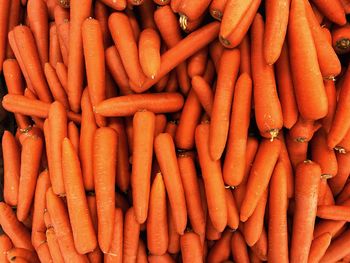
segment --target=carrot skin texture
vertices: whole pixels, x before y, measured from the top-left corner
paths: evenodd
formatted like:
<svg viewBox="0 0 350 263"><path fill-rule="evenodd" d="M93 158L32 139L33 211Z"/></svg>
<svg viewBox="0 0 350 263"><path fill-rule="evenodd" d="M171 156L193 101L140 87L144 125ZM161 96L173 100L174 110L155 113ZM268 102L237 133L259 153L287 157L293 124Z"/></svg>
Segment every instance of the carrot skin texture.
<svg viewBox="0 0 350 263"><path fill-rule="evenodd" d="M346 231L333 241L326 251L326 252L319 262L323 263L328 262L333 262L341 259L349 254L350 233L350 231L346 229Z"/></svg>
<svg viewBox="0 0 350 263"><path fill-rule="evenodd" d="M118 263L122 263L123 261L123 224L124 224L123 220L124 220L123 216L123 212L121 208L116 208L115 211L115 218L113 232L113 239L111 243L110 249L108 253L104 255L104 259L106 263L111 263L113 262Z"/></svg>
<svg viewBox="0 0 350 263"><path fill-rule="evenodd" d="M14 247L10 239L7 235L3 233L3 234L0 235L0 258L2 262L6 263L10 262L7 259L6 255L7 251Z"/></svg>
<svg viewBox="0 0 350 263"><path fill-rule="evenodd" d="M344 25L346 22L345 14L345 10L343 8L341 1L337 0L333 2L329 2L324 0L314 0L312 1L319 10L330 20L340 25Z"/></svg>
<svg viewBox="0 0 350 263"><path fill-rule="evenodd" d="M140 230L140 226L136 220L136 219L133 206L125 213L124 224L123 246L123 262L126 263L132 263L136 262L138 247Z"/></svg>
<svg viewBox="0 0 350 263"><path fill-rule="evenodd" d="M350 221L350 215L349 217L350 212L350 208L349 206L329 205L322 205L317 207L317 216L321 218L326 219L341 221Z"/></svg>

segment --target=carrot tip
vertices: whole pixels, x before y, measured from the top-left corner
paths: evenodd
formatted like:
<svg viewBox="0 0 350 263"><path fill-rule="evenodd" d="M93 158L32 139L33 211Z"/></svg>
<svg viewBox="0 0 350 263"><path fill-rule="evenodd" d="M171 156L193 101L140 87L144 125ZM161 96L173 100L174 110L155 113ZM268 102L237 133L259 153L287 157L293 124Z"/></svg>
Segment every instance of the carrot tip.
<svg viewBox="0 0 350 263"><path fill-rule="evenodd" d="M182 14L181 14L179 19L179 23L182 30L186 31L188 22L188 20L187 16L186 16Z"/></svg>
<svg viewBox="0 0 350 263"><path fill-rule="evenodd" d="M212 17L220 21L222 20L222 16L223 16L222 12L219 10L213 9L215 10L211 10L211 13Z"/></svg>

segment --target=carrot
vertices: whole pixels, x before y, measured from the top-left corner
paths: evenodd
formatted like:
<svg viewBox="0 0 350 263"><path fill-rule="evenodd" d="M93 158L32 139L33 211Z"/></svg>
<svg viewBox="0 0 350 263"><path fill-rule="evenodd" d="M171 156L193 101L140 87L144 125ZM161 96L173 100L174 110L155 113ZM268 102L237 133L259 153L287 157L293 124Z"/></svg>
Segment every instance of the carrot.
<svg viewBox="0 0 350 263"><path fill-rule="evenodd" d="M269 205L269 214L268 237L268 262L288 262L288 239L287 216L288 201L287 190L287 178L285 173L283 173L283 163L280 161L278 161L274 170L271 180L270 184Z"/></svg>
<svg viewBox="0 0 350 263"><path fill-rule="evenodd" d="M202 49L193 55L189 60L187 69L189 77L193 78L193 77L197 75L202 77L205 72L207 63L208 52L208 48L207 47Z"/></svg>
<svg viewBox="0 0 350 263"><path fill-rule="evenodd" d="M290 18L288 28L288 43L290 54L290 60L296 99L299 111L302 117L309 120L315 120L324 117L327 113L328 107L327 98L324 87L320 70L318 65L316 48L313 40L312 31L309 26L307 20L307 15L304 2L300 0L293 0L291 4ZM304 89L305 85L309 86L310 88L306 90ZM305 56L305 51L309 54L306 58Z"/></svg>
<svg viewBox="0 0 350 263"><path fill-rule="evenodd" d="M207 259L208 262L222 262L229 259L231 251L231 242L232 232L228 230L225 230L222 236L215 244L211 249L208 254Z"/></svg>
<svg viewBox="0 0 350 263"><path fill-rule="evenodd" d="M133 164L132 168L131 181L133 192L133 199L135 210L135 214L136 218L139 223L144 223L147 217L150 188L150 180L152 160L153 150L153 141L155 129L155 116L152 112L146 111L139 111L134 115L133 122Z"/></svg>
<svg viewBox="0 0 350 263"><path fill-rule="evenodd" d="M17 257L12 260L11 261L11 262L20 263L30 263L30 262L21 257Z"/></svg>
<svg viewBox="0 0 350 263"><path fill-rule="evenodd" d="M3 193L5 202L11 206L16 206L18 203L19 177L20 179L20 163L21 159L20 150L15 138L9 131L4 131L2 138L2 150L3 162L4 184Z"/></svg>
<svg viewBox="0 0 350 263"><path fill-rule="evenodd" d="M296 169L295 182L295 209L293 221L293 229L291 243L290 258L291 262L307 262L309 252L312 241L312 234L314 229L317 206L317 200L319 183L321 175L321 169L318 164L308 160L298 165ZM304 217L306 213L308 216Z"/></svg>
<svg viewBox="0 0 350 263"><path fill-rule="evenodd" d="M324 194L323 201L324 205L334 205L335 203L335 202L331 188L329 187L328 180L327 181L326 179L327 183L325 187L325 191L324 189L325 193Z"/></svg>
<svg viewBox="0 0 350 263"><path fill-rule="evenodd" d="M241 17L234 19L234 23L237 25L231 30L233 31L227 31L227 36L224 36L220 33L219 39L222 44L226 47L231 48L233 48L239 45L249 29L253 21L261 2L261 0L249 0L250 4L246 12L242 13L241 14L242 10L240 8L245 7L247 5L243 5L239 7L238 11L240 16L243 15L242 19ZM224 15L225 17L226 10L227 5L228 7L228 2L225 7ZM235 20L238 18L238 21ZM246 3L247 0L245 0Z"/></svg>
<svg viewBox="0 0 350 263"><path fill-rule="evenodd" d="M265 62L263 55L264 22L261 15L258 14L255 18L252 26L252 30L251 34L252 38L252 51L251 55L252 63L252 77L254 85L254 104L256 120L261 135L272 140L277 136L279 131L283 125L283 119L281 105L277 95L276 85L274 75L273 67ZM267 99L260 99L263 97Z"/></svg>
<svg viewBox="0 0 350 263"><path fill-rule="evenodd" d="M43 143L41 138L36 136L33 136L26 138L22 145L21 160L21 164L19 181L18 194L17 217L20 221L24 221L27 217L33 200L37 177L39 172L40 164L42 153L43 147Z"/></svg>
<svg viewBox="0 0 350 263"><path fill-rule="evenodd" d="M150 0L144 0L142 4L137 7L137 14L139 15L140 19L140 23L143 30L148 29L155 29L156 31L156 25L154 19L154 13L156 9L156 5L155 5L154 1ZM163 0L159 0L161 1Z"/></svg>
<svg viewBox="0 0 350 263"><path fill-rule="evenodd" d="M219 40L214 40L209 46L209 53L212 60L215 66L216 73L217 71L218 73L220 63L220 59L225 48L224 47L220 42Z"/></svg>
<svg viewBox="0 0 350 263"><path fill-rule="evenodd" d="M2 262L6 263L10 261L8 261L6 255L7 251L11 249L13 246L13 245L10 239L6 234L2 233L0 236L0 256L1 262Z"/></svg>
<svg viewBox="0 0 350 263"><path fill-rule="evenodd" d="M141 32L139 42L139 58L142 70L147 77L154 79L157 74L159 70L160 66L160 38L157 32L154 29L148 28Z"/></svg>
<svg viewBox="0 0 350 263"><path fill-rule="evenodd" d="M136 42L138 41L140 34L141 31L137 18L136 18L134 10L130 9L126 9L126 14L130 23L131 28L132 30L133 36Z"/></svg>
<svg viewBox="0 0 350 263"><path fill-rule="evenodd" d="M326 131L328 133L331 128L332 122L334 118L335 113L337 104L336 89L334 82L335 81L329 80L325 80L324 82L327 96L328 100L328 112L326 116L321 120L322 125Z"/></svg>
<svg viewBox="0 0 350 263"><path fill-rule="evenodd" d="M211 88L208 83L207 83L203 77L197 75L193 77L192 78L192 82L191 80L193 90L196 94L197 98L208 115L210 116L212 111L214 96L213 92Z"/></svg>
<svg viewBox="0 0 350 263"><path fill-rule="evenodd" d="M161 36L168 48L172 48L178 44L182 40L181 31L178 23L177 18L169 6L165 5L157 9L154 13L154 20L158 29L160 32ZM190 82L189 77L187 73L187 66L186 62L182 62L177 65L176 70L177 77L181 88L181 91L185 94L187 94L190 88Z"/></svg>
<svg viewBox="0 0 350 263"><path fill-rule="evenodd" d="M36 253L32 251L22 248L13 248L8 251L7 252L7 259L11 262L17 258L19 257L24 259L28 261L30 263L34 263L39 262L39 259Z"/></svg>
<svg viewBox="0 0 350 263"><path fill-rule="evenodd" d="M174 140L175 140L175 136L177 128L178 122L179 121L170 120L172 121L168 121L167 126L166 124L165 132L170 134L173 139Z"/></svg>
<svg viewBox="0 0 350 263"><path fill-rule="evenodd" d="M337 200L337 204L340 204L347 200L350 196L350 184L346 184L342 190L337 197L336 202Z"/></svg>
<svg viewBox="0 0 350 263"><path fill-rule="evenodd" d="M47 207L48 211L51 216L54 229L62 256L65 262L88 262L85 255L78 254L75 247L73 237L72 231L67 211L62 200L57 196L56 196L53 191L50 187L46 193L46 197Z"/></svg>
<svg viewBox="0 0 350 263"><path fill-rule="evenodd" d="M335 220L342 221L350 221L350 207L348 206L334 205L322 205L317 207L317 217L319 217L325 219Z"/></svg>
<svg viewBox="0 0 350 263"><path fill-rule="evenodd" d="M252 214L260 199L268 185L275 165L279 156L281 147L281 143L278 139L273 141L265 139L260 143L259 148L252 166L247 184L246 194L241 207L240 213L240 217L241 221L245 222Z"/></svg>
<svg viewBox="0 0 350 263"><path fill-rule="evenodd" d="M334 27L332 30L332 45L337 54L345 54L349 52L350 50L350 29L349 31L350 25L348 24L345 25L340 27Z"/></svg>
<svg viewBox="0 0 350 263"><path fill-rule="evenodd" d="M188 36L179 42L172 48L165 52L161 57L161 64L159 72L155 79L147 79L142 86L142 92L148 89L157 82L165 75L189 57L201 49L209 43L214 40L218 33L219 27L218 22L213 22L206 25L188 35Z"/></svg>
<svg viewBox="0 0 350 263"><path fill-rule="evenodd" d="M152 1L158 5L162 5L160 6L165 5L166 5L170 4L170 0L154 0Z"/></svg>
<svg viewBox="0 0 350 263"><path fill-rule="evenodd" d="M350 233L349 229L347 230L331 243L330 245L321 259L320 262L324 263L325 262L335 262L341 259L349 254Z"/></svg>
<svg viewBox="0 0 350 263"><path fill-rule="evenodd" d="M239 214L235 200L232 192L231 189L227 188L225 190L226 195L227 213L228 218L227 219L227 225L230 229L235 230L237 230L239 225Z"/></svg>
<svg viewBox="0 0 350 263"><path fill-rule="evenodd" d="M350 11L350 2L347 0L340 0L341 3L344 9L346 14L348 14Z"/></svg>
<svg viewBox="0 0 350 263"><path fill-rule="evenodd" d="M250 121L252 82L248 74L244 73L238 78L234 93L234 99L232 105L231 121L230 124L227 145L228 143L223 169L223 174L224 180L227 185L235 186L241 184L245 170L245 159L248 131Z"/></svg>
<svg viewBox="0 0 350 263"><path fill-rule="evenodd" d="M117 1L111 0L99 0L99 1L112 8L119 11L124 10L126 7L126 0L121 0Z"/></svg>
<svg viewBox="0 0 350 263"><path fill-rule="evenodd" d="M70 8L70 0L57 0L58 3L61 7L66 8Z"/></svg>
<svg viewBox="0 0 350 263"><path fill-rule="evenodd" d="M183 186L181 180L180 172L176 158L175 149L174 143L170 135L166 133L161 133L155 138L154 145L155 153L163 176L169 199L171 208L173 211L177 210L176 215L174 212L174 219L176 231L181 235L183 234L186 226L187 221L187 217L185 197Z"/></svg>
<svg viewBox="0 0 350 263"><path fill-rule="evenodd" d="M207 147L209 139L209 123L203 123L198 125L196 129L195 138L199 161L205 186L206 198L208 205L208 209L210 217L214 227L219 231L222 232L225 227L227 223L227 208L224 184L222 177L222 173L221 169L220 160L215 161L211 159L208 147Z"/></svg>
<svg viewBox="0 0 350 263"><path fill-rule="evenodd" d="M121 263L123 259L123 223L123 211L119 208L115 208L115 214L114 219L115 217L113 228L113 237L109 251L105 256L105 262L108 263L113 263L111 262L117 263Z"/></svg>
<svg viewBox="0 0 350 263"><path fill-rule="evenodd" d="M177 232L175 226L174 218L173 217L173 213L169 203L169 198L168 201L167 209L168 227L168 234L169 238L168 243L168 252L172 254L175 254L179 252L180 250L180 236Z"/></svg>
<svg viewBox="0 0 350 263"><path fill-rule="evenodd" d="M99 248L96 248L95 250L89 253L88 254L88 258L91 263L98 263L102 261L104 257L103 254Z"/></svg>
<svg viewBox="0 0 350 263"><path fill-rule="evenodd" d="M166 207L166 192L164 183L163 178L161 173L157 173L157 174L153 182L150 194L149 214L147 218L147 243L149 251L153 255L162 255L167 252L168 244L168 229Z"/></svg>
<svg viewBox="0 0 350 263"><path fill-rule="evenodd" d="M345 12L342 5L341 1L337 0L331 3L327 1L323 0L313 0L313 2L318 9L324 14L326 18L333 22L334 22L339 25L343 25L346 23Z"/></svg>
<svg viewBox="0 0 350 263"><path fill-rule="evenodd" d="M267 64L272 65L277 61L280 56L285 38L287 29L288 21L289 14L290 0L280 1L270 0L265 2L266 18L266 23L264 39L264 56Z"/></svg>
<svg viewBox="0 0 350 263"><path fill-rule="evenodd" d="M136 262L137 253L139 240L140 228L140 226L136 220L135 213L135 211L133 207L132 207L126 212L124 220L123 251L123 262L127 263Z"/></svg>
<svg viewBox="0 0 350 263"><path fill-rule="evenodd" d="M295 141L301 143L305 142L309 142L313 137L314 133L320 128L321 124L312 120L307 120L300 116L299 117L297 121L292 127L289 132L289 136Z"/></svg>
<svg viewBox="0 0 350 263"><path fill-rule="evenodd" d="M267 234L265 228L263 228L263 230L261 234L259 239L254 246L251 247L252 250L255 255L262 261L267 261L267 256L268 250L267 245L268 247Z"/></svg>
<svg viewBox="0 0 350 263"><path fill-rule="evenodd" d="M69 50L70 32L70 23L68 19L67 19L57 26L58 37L60 50L61 52L63 62L67 67L69 63L69 57L68 59L69 54Z"/></svg>
<svg viewBox="0 0 350 263"><path fill-rule="evenodd" d="M283 133L281 137L280 135L281 143L282 141L280 155L279 159L282 163L283 168L279 171L281 171L281 173L285 173L286 178L287 182L287 194L288 198L294 197L294 178L293 169L290 158L288 152L284 136Z"/></svg>
<svg viewBox="0 0 350 263"><path fill-rule="evenodd" d="M210 154L212 159L216 160L220 159L226 144L229 130L229 117L234 91L234 87L239 69L240 53L236 48L232 50L225 50L221 56L219 69L216 90L213 103L210 128L209 147Z"/></svg>
<svg viewBox="0 0 350 263"><path fill-rule="evenodd" d="M148 262L151 263L175 263L176 261L172 258L170 254L167 253L161 256L157 256L151 255L148 256Z"/></svg>
<svg viewBox="0 0 350 263"><path fill-rule="evenodd" d="M94 184L96 193L96 197L98 218L98 240L101 250L105 253L107 253L110 247L113 233L115 198L115 181L117 157L118 134L111 128L107 127L97 129L94 136L93 157L93 168ZM104 158L109 155L108 159Z"/></svg>
<svg viewBox="0 0 350 263"><path fill-rule="evenodd" d="M34 251L34 249L31 243L30 233L29 233L27 228L20 222L18 220L15 215L10 206L3 202L0 202L0 223L3 230L10 239L13 244L14 247L23 248Z"/></svg>
<svg viewBox="0 0 350 263"><path fill-rule="evenodd" d="M142 86L145 80L145 76L141 68L138 56L138 51L136 42L133 36L132 29L128 18L125 14L119 13L113 13L110 17L108 22L109 24L109 28L112 34L112 37L115 43L119 53L124 66L126 72L130 80L133 84L132 89L137 92L141 92Z"/></svg>
<svg viewBox="0 0 350 263"><path fill-rule="evenodd" d="M56 73L59 80L62 86L66 92L67 94L67 69L65 65L63 63L59 62L56 65Z"/></svg>
<svg viewBox="0 0 350 263"><path fill-rule="evenodd" d="M112 117L129 116L135 114L138 110L146 109L155 113L162 113L175 112L181 109L183 105L183 97L178 93L168 93L164 93L150 94L132 94L109 99L106 100L97 105L94 109L94 112L103 115L101 116Z"/></svg>
<svg viewBox="0 0 350 263"><path fill-rule="evenodd" d="M48 63L45 63L44 69L46 78L48 82L51 92L55 100L61 102L66 109L69 109L69 105L67 95L60 82L58 78L54 68Z"/></svg>
<svg viewBox="0 0 350 263"><path fill-rule="evenodd" d="M66 21L70 19L70 10L65 9L62 7L58 5L56 5L53 10L54 12L54 17L53 17L56 24L57 28Z"/></svg>
<svg viewBox="0 0 350 263"><path fill-rule="evenodd" d="M92 2L91 0L86 1L82 6L81 1L74 0L70 0L70 19L69 46L68 76L67 88L68 92L68 97L71 108L74 112L78 112L80 109L80 102L83 89L83 69L84 67L83 54L82 25L85 19L90 15Z"/></svg>
<svg viewBox="0 0 350 263"><path fill-rule="evenodd" d="M227 3L227 0L214 0L210 3L209 7L209 11L212 17L220 21L222 19L226 3Z"/></svg>
<svg viewBox="0 0 350 263"><path fill-rule="evenodd" d="M26 88L24 92L24 96L29 99L34 100L38 100L38 98L35 93L33 93L30 89ZM41 130L43 126L43 119L40 118L35 116L31 116L31 118L33 121L35 125L36 126L40 128ZM47 105L50 106L50 104Z"/></svg>
<svg viewBox="0 0 350 263"><path fill-rule="evenodd" d="M49 33L49 61L52 67L56 68L56 64L63 61L63 60L60 48L58 36L57 31L57 27L55 24L51 24L50 26Z"/></svg>
<svg viewBox="0 0 350 263"><path fill-rule="evenodd" d="M251 75L251 54L250 39L248 33L242 40L238 48L239 48L241 56L240 69L240 74L247 73L250 77Z"/></svg>
<svg viewBox="0 0 350 263"><path fill-rule="evenodd" d="M43 70L40 64L40 61L38 53L36 49L34 38L30 30L27 26L17 26L13 29L15 41L19 50L20 55L29 77L31 83L34 87L35 91L40 99L45 102L51 102L52 98L45 79Z"/></svg>
<svg viewBox="0 0 350 263"><path fill-rule="evenodd" d="M20 13L21 11L20 0L12 0L14 1L10 1L10 8L8 12L9 16L8 25L7 33L8 32L12 31L14 27L18 25L20 22ZM8 42L7 44L6 47L6 58L14 58L14 53L12 49L11 48L11 44L10 46Z"/></svg>
<svg viewBox="0 0 350 263"><path fill-rule="evenodd" d="M7 0L2 0L0 3L0 11L1 9L0 16L1 25L0 28L0 73L2 70L2 65L5 59L6 55L6 51L7 39L8 29L10 14L11 1Z"/></svg>
<svg viewBox="0 0 350 263"><path fill-rule="evenodd" d="M234 262L241 263L246 263L250 262L250 261L246 244L244 239L242 235L239 231L234 231L236 232L233 232L231 240L231 251L233 258Z"/></svg>
<svg viewBox="0 0 350 263"><path fill-rule="evenodd" d="M67 134L69 139L72 143L76 152L79 153L79 142L80 136L78 128L74 122L70 121L68 124L67 130Z"/></svg>
<svg viewBox="0 0 350 263"><path fill-rule="evenodd" d="M330 179L329 182L331 188L333 193L335 196L339 194L341 192L345 185L349 176L350 172L350 168L349 161L350 155L348 154L336 153L336 157L337 161L338 171L335 177Z"/></svg>
<svg viewBox="0 0 350 263"><path fill-rule="evenodd" d="M215 229L209 215L209 213L207 213L206 231L205 232L206 236L204 237L208 240L212 240L210 241L219 240L221 238L222 234L222 233Z"/></svg>
<svg viewBox="0 0 350 263"><path fill-rule="evenodd" d="M201 246L199 235L193 232L187 232L181 236L180 241L181 246L182 258L183 262L187 262L191 261L199 263L204 261L203 260L202 245Z"/></svg>
<svg viewBox="0 0 350 263"><path fill-rule="evenodd" d="M34 0L28 0L27 11L28 19L29 21L31 30L32 30L38 51L42 67L49 61L49 33L48 14L48 10L46 4L43 0L38 1Z"/></svg>
<svg viewBox="0 0 350 263"><path fill-rule="evenodd" d="M313 12L310 4L306 0L305 2L306 14L310 29L314 40L315 46L317 53L318 60L321 72L323 77L327 79L332 79L336 76L341 72L341 65L339 60L331 44L331 39L329 42L325 33L326 32L322 32L322 29L317 20Z"/></svg>
<svg viewBox="0 0 350 263"><path fill-rule="evenodd" d="M338 99L336 110L331 128L328 134L328 146L333 149L345 136L350 127L350 121L347 119L350 115L349 103L350 99L350 88L347 84L350 80L350 67L348 67L344 76L342 82L340 86L341 87Z"/></svg>

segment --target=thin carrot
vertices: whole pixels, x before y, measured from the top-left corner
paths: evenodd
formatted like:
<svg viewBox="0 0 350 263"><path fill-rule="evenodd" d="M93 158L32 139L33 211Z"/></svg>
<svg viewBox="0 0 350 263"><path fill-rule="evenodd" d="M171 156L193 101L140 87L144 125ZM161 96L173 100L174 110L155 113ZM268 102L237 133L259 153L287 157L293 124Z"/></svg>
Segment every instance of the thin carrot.
<svg viewBox="0 0 350 263"><path fill-rule="evenodd" d="M140 229L140 225L139 224L136 220L134 209L132 206L127 212L126 212L124 220L123 251L123 262L125 263L129 263L136 262L136 260L138 248Z"/></svg>
<svg viewBox="0 0 350 263"><path fill-rule="evenodd" d="M133 36L136 42L138 41L140 34L141 31L140 26L136 17L135 14L134 10L130 9L126 9L126 14L130 23L131 28L132 30Z"/></svg>
<svg viewBox="0 0 350 263"><path fill-rule="evenodd" d="M341 1L337 0L331 3L327 1L323 0L313 0L313 2L318 9L331 21L336 23L340 25L344 25L346 22L345 14L345 10L343 8Z"/></svg>
<svg viewBox="0 0 350 263"><path fill-rule="evenodd" d="M317 200L319 183L321 176L321 168L317 163L307 160L297 166L295 178L295 210L293 220L293 228L291 244L290 257L291 262L307 262L310 248L312 241L312 236L314 228L317 206ZM304 217L306 213L308 216Z"/></svg>
<svg viewBox="0 0 350 263"><path fill-rule="evenodd" d="M58 79L59 79L62 86L66 92L67 94L67 69L64 63L58 62L56 65L56 72Z"/></svg>
<svg viewBox="0 0 350 263"><path fill-rule="evenodd" d="M105 253L107 253L111 244L113 232L115 199L115 181L117 157L118 134L111 128L107 127L97 129L94 136L93 157L93 168L94 184L96 193L96 197L98 218L98 239L101 250ZM104 158L109 155L108 159Z"/></svg>
<svg viewBox="0 0 350 263"><path fill-rule="evenodd" d="M222 236L215 244L211 249L208 254L207 259L208 262L222 262L229 259L231 251L231 242L232 232L229 230L225 230Z"/></svg>
<svg viewBox="0 0 350 263"><path fill-rule="evenodd" d="M176 156L174 143L171 136L166 133L161 133L155 138L154 145L155 154L159 164L161 172L162 172L167 192L170 203L171 208L174 212L174 219L176 231L181 235L183 234L187 223L187 212L186 207L185 196L183 186L181 180L180 172L177 161Z"/></svg>
<svg viewBox="0 0 350 263"><path fill-rule="evenodd" d="M348 153L344 154L340 153L336 153L337 162L338 166L338 172L335 177L330 179L329 182L330 188L331 186L332 191L335 196L339 194L342 190L346 183L350 173L350 167L349 160L350 156Z"/></svg>
<svg viewBox="0 0 350 263"><path fill-rule="evenodd" d="M186 232L185 234L181 236L180 241L181 246L182 258L183 262L188 262L190 261L198 263L203 262L202 244L201 246L199 235L193 232Z"/></svg>
<svg viewBox="0 0 350 263"><path fill-rule="evenodd" d="M293 81L298 108L301 115L304 119L315 120L324 117L327 113L328 107L327 98L324 87L321 73L319 67L317 57L317 53L313 39L312 32L308 24L306 11L304 1L300 0L292 0L288 29L288 43L290 58L291 69L293 73ZM311 88L305 90L305 86L306 85ZM309 54L306 58L305 52Z"/></svg>
<svg viewBox="0 0 350 263"><path fill-rule="evenodd" d="M328 100L328 112L327 114L321 121L323 127L326 131L327 133L330 131L331 127L334 117L336 109L337 103L337 98L336 89L334 81L330 80L325 80L324 83L327 96Z"/></svg>
<svg viewBox="0 0 350 263"><path fill-rule="evenodd" d="M39 259L36 253L30 250L29 250L22 248L13 248L8 251L7 252L7 259L11 262L15 259L19 257L24 259L28 262L30 263L34 263L39 262Z"/></svg>
<svg viewBox="0 0 350 263"><path fill-rule="evenodd" d="M335 220L342 221L350 221L350 207L348 206L334 205L322 205L317 207L317 217L325 219Z"/></svg>
<svg viewBox="0 0 350 263"><path fill-rule="evenodd" d="M161 58L160 51L160 38L156 30L149 28L147 28L141 32L139 40L139 58L142 70L147 77L153 79L157 74L159 70L160 66L160 56Z"/></svg>
<svg viewBox="0 0 350 263"><path fill-rule="evenodd" d="M210 3L209 8L209 10L212 17L220 21L222 19L226 3L227 3L227 0L214 0Z"/></svg>
<svg viewBox="0 0 350 263"><path fill-rule="evenodd" d="M33 0L29 0L27 6L27 12L28 18L30 25L30 29L32 30L38 51L42 67L49 61L49 34L48 13L48 9L46 5L45 1L41 0L39 1Z"/></svg>
<svg viewBox="0 0 350 263"><path fill-rule="evenodd" d="M234 198L233 194L230 188L226 188L225 191L226 195L227 213L228 218L227 219L227 225L230 229L235 230L237 230L239 225L239 212L237 208L236 202Z"/></svg>
<svg viewBox="0 0 350 263"><path fill-rule="evenodd" d="M350 233L349 229L347 230L331 243L330 245L323 256L320 261L321 263L330 262L335 262L341 259L349 254Z"/></svg>
<svg viewBox="0 0 350 263"><path fill-rule="evenodd" d="M58 244L58 242L55 231L53 227L46 229L46 236L49 249L51 255L54 262L61 263L65 262L61 253L60 248Z"/></svg>
<svg viewBox="0 0 350 263"><path fill-rule="evenodd" d="M220 159L225 147L229 131L229 117L234 91L235 83L237 78L239 67L240 57L240 53L238 49L231 50L225 50L221 56L216 89L214 97L210 126L209 149L211 157L214 161Z"/></svg>
<svg viewBox="0 0 350 263"><path fill-rule="evenodd" d="M219 40L214 40L209 46L209 53L212 60L215 66L216 72L218 72L220 63L219 64L221 56L224 50L224 46L221 44Z"/></svg>
<svg viewBox="0 0 350 263"><path fill-rule="evenodd" d="M241 231L236 231L234 232L233 232L231 240L231 251L233 258L234 261L238 263L246 263L250 262L247 247L244 238L240 232Z"/></svg>
<svg viewBox="0 0 350 263"><path fill-rule="evenodd" d="M101 28L103 39L104 48L106 48L110 45L112 44L112 40L108 26L108 18L110 14L109 9L105 4L100 1L98 1L95 3L94 10L94 15L97 21L99 21ZM121 2L123 1L118 1L118 3Z"/></svg>
<svg viewBox="0 0 350 263"><path fill-rule="evenodd" d="M157 6L155 5L154 1L150 0L144 0L142 4L137 7L137 14L139 15L140 21L141 26L143 30L148 29L155 29L156 31L156 25L154 19L154 13L156 9ZM163 0L159 0L161 1Z"/></svg>
<svg viewBox="0 0 350 263"><path fill-rule="evenodd" d="M170 208L169 199L168 202L167 208L168 222L168 234L169 238L168 245L168 252L174 254L178 253L180 250L180 236L177 232L175 226L175 224L171 207Z"/></svg>
<svg viewBox="0 0 350 263"><path fill-rule="evenodd" d="M63 62L67 67L69 63L69 51L70 31L70 23L68 19L67 19L57 26L58 40Z"/></svg>
<svg viewBox="0 0 350 263"><path fill-rule="evenodd" d="M118 263L122 263L123 261L123 211L119 208L115 208L115 214L114 219L115 217L113 228L113 237L109 251L105 256L105 262L108 263L113 263L111 262Z"/></svg>
<svg viewBox="0 0 350 263"><path fill-rule="evenodd" d="M10 206L3 202L0 202L0 223L3 230L10 239L14 246L14 247L25 248L29 250L34 250L33 245L32 247L31 241L30 234L28 230L22 223L18 221L15 214Z"/></svg>
<svg viewBox="0 0 350 263"><path fill-rule="evenodd" d="M98 0L100 1L106 5L116 10L120 11L125 9L126 7L126 0L121 0L117 1L111 0Z"/></svg>
<svg viewBox="0 0 350 263"><path fill-rule="evenodd" d="M1 262L8 263L9 261L7 259L6 255L7 251L11 249L13 246L13 245L10 239L6 234L2 233L0 236L0 256Z"/></svg>
<svg viewBox="0 0 350 263"><path fill-rule="evenodd" d="M253 213L253 212L265 190L267 187L273 172L273 170L279 156L281 147L281 143L278 139L273 141L265 139L260 143L259 148L252 166L247 184L246 194L241 207L240 214L240 218L243 222L247 220Z"/></svg>
<svg viewBox="0 0 350 263"><path fill-rule="evenodd" d="M0 73L2 70L2 65L5 59L6 55L7 36L8 32L8 28L10 13L11 1L7 0L2 0L0 3L0 11L1 9L0 16L1 25L0 28Z"/></svg>
<svg viewBox="0 0 350 263"><path fill-rule="evenodd" d="M282 143L281 145L281 149L279 159L282 163L283 169L281 169L281 173L285 173L286 178L287 182L287 194L288 198L294 197L294 178L293 169L289 155L286 144L285 140L285 136L282 134L280 137Z"/></svg>
<svg viewBox="0 0 350 263"><path fill-rule="evenodd" d="M78 128L74 122L70 121L68 124L67 129L67 135L69 139L72 143L76 152L79 153L79 144L80 136Z"/></svg>
<svg viewBox="0 0 350 263"><path fill-rule="evenodd" d="M209 116L211 115L213 104L214 99L214 95L212 90L208 83L207 83L203 77L197 75L193 77L192 78L192 82L191 80L192 87L195 92L197 97L201 104L204 109Z"/></svg>
<svg viewBox="0 0 350 263"><path fill-rule="evenodd" d="M195 138L199 161L205 186L206 198L208 205L208 209L211 220L214 226L218 231L222 232L225 227L227 223L227 208L225 190L222 174L220 160L215 161L211 159L208 147L207 147L209 140L209 123L203 123L197 126L196 131Z"/></svg>
<svg viewBox="0 0 350 263"><path fill-rule="evenodd" d="M57 32L57 27L55 24L51 24L50 26L49 33L49 61L52 67L54 67L56 70L56 64L63 61L63 60L60 48L58 35Z"/></svg>
<svg viewBox="0 0 350 263"><path fill-rule="evenodd" d="M9 15L8 28L8 32L12 31L14 27L18 25L20 22L20 17L21 9L20 0L14 0L10 1L10 8L8 13ZM7 44L6 47L6 58L14 58L14 54L12 48L11 50L11 45Z"/></svg>
<svg viewBox="0 0 350 263"><path fill-rule="evenodd" d="M331 240L332 236L328 233L324 233L324 234L313 240L310 250L308 262L310 263L314 263L319 262L325 253L327 249L331 243Z"/></svg>

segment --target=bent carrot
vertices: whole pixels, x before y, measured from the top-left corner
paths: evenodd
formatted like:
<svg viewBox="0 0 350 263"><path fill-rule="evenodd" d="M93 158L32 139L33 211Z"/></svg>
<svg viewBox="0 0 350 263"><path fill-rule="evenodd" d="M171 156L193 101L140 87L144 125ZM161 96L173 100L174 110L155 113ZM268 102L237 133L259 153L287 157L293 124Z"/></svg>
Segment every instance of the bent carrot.
<svg viewBox="0 0 350 263"><path fill-rule="evenodd" d="M314 239L311 246L308 261L310 263L314 263L319 262L325 253L331 242L331 240L332 236L328 233L324 233L324 234Z"/></svg>
<svg viewBox="0 0 350 263"><path fill-rule="evenodd" d="M157 74L159 70L160 66L160 56L161 58L160 51L160 38L157 32L154 29L148 28L141 32L139 40L139 58L142 70L147 77L154 79Z"/></svg>
<svg viewBox="0 0 350 263"><path fill-rule="evenodd" d="M123 262L125 263L129 263L136 262L136 259L138 250L139 238L140 230L140 226L136 219L133 206L129 208L125 215L124 221L123 250Z"/></svg>

